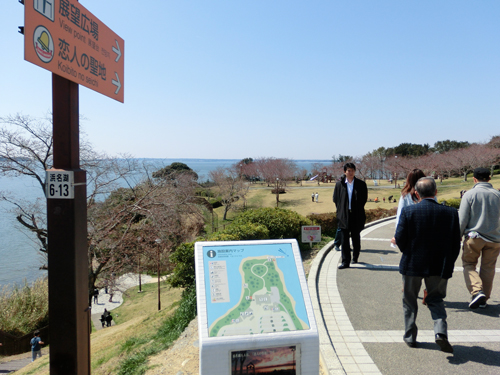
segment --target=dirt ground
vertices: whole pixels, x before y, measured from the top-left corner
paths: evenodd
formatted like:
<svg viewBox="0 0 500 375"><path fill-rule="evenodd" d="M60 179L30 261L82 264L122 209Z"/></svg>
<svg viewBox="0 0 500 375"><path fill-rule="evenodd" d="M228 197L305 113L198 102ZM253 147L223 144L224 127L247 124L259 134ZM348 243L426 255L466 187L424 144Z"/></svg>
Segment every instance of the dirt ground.
<svg viewBox="0 0 500 375"><path fill-rule="evenodd" d="M199 363L198 318L195 318L189 325L171 348L151 358L149 364L155 367L146 372L146 375L199 375ZM320 375L327 375L327 374L320 364Z"/></svg>

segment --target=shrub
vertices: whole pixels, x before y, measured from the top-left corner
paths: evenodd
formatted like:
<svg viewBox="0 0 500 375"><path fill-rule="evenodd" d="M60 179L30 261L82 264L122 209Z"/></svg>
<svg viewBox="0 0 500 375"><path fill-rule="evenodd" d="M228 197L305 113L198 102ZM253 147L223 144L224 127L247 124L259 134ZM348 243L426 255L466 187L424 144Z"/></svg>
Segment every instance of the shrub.
<svg viewBox="0 0 500 375"><path fill-rule="evenodd" d="M309 224L305 218L295 212L277 208L264 208L260 209L247 211L241 214L224 230L214 233L208 237L207 241L224 241L253 240L275 238L295 238L299 240L301 229L301 225L307 225ZM170 261L175 265L172 275L168 279L169 284L175 287L188 287L195 284L194 249L194 242L182 244L176 248L170 257Z"/></svg>
<svg viewBox="0 0 500 375"><path fill-rule="evenodd" d="M223 206L221 198L217 198L219 199L210 199L209 202L212 206L214 209L219 207Z"/></svg>
<svg viewBox="0 0 500 375"><path fill-rule="evenodd" d="M221 231L213 233L208 239L210 241L217 241L240 240L252 240L269 239L269 231L267 227L263 225L255 223L245 223L240 225L233 223L225 229Z"/></svg>
<svg viewBox="0 0 500 375"><path fill-rule="evenodd" d="M397 207L394 207L390 209L377 208L365 211L366 215L366 223L372 222L380 219L390 217L396 215L397 211Z"/></svg>
<svg viewBox="0 0 500 375"><path fill-rule="evenodd" d="M194 241L189 243L184 243L180 245L174 250L169 259L171 263L175 265L172 273L167 280L170 285L174 287L187 287L195 284L195 275L194 252Z"/></svg>
<svg viewBox="0 0 500 375"><path fill-rule="evenodd" d="M269 231L269 238L273 239L288 238L295 238L300 241L301 229L301 225L309 225L310 223L306 218L293 211L277 208L261 208L254 210L248 210L237 216L231 225L239 225L251 223L264 225Z"/></svg>
<svg viewBox="0 0 500 375"><path fill-rule="evenodd" d="M337 222L336 213L324 213L322 214L312 214L307 216L307 218L317 225L321 225L321 231L322 235L330 236L331 237L335 237L336 232L337 228Z"/></svg>
<svg viewBox="0 0 500 375"><path fill-rule="evenodd" d="M438 202L441 204L458 209L460 205L461 199L451 198L447 200L439 200Z"/></svg>

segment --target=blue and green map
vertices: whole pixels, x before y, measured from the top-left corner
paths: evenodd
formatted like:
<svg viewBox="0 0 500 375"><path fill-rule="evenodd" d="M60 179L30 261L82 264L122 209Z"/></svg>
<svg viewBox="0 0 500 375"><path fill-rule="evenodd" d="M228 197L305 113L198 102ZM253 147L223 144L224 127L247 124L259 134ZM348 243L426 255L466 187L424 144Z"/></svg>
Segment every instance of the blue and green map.
<svg viewBox="0 0 500 375"><path fill-rule="evenodd" d="M286 242L276 244L236 245L226 246L204 246L203 252L205 275L205 287L207 291L207 317L210 337L257 334L301 330L310 328L292 246ZM302 273L302 264L300 268Z"/></svg>

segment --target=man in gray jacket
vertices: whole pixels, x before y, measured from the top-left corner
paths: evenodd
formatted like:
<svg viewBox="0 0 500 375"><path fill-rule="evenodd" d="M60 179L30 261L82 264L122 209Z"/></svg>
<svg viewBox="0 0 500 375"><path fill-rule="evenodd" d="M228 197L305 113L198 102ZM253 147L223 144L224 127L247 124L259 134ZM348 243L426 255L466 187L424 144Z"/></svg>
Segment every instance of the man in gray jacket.
<svg viewBox="0 0 500 375"><path fill-rule="evenodd" d="M487 306L486 302L490 297L492 289L496 263L500 250L500 193L489 183L490 177L489 169L477 167L474 171L474 187L463 195L459 210L460 232L464 237L462 258L465 282L472 297L469 307L473 309ZM479 258L481 258L480 271L478 275L476 268Z"/></svg>

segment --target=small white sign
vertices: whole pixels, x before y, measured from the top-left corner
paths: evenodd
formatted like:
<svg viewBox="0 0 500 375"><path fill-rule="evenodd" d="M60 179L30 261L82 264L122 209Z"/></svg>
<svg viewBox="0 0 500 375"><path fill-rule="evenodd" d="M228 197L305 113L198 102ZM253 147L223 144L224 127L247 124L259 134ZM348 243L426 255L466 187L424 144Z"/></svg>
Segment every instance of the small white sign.
<svg viewBox="0 0 500 375"><path fill-rule="evenodd" d="M302 233L301 240L302 238L302 243L305 243L310 242L308 243L317 242L321 242L321 226L302 226Z"/></svg>
<svg viewBox="0 0 500 375"><path fill-rule="evenodd" d="M56 171L52 170L50 171L46 171L46 195L47 199L74 199L74 171Z"/></svg>

